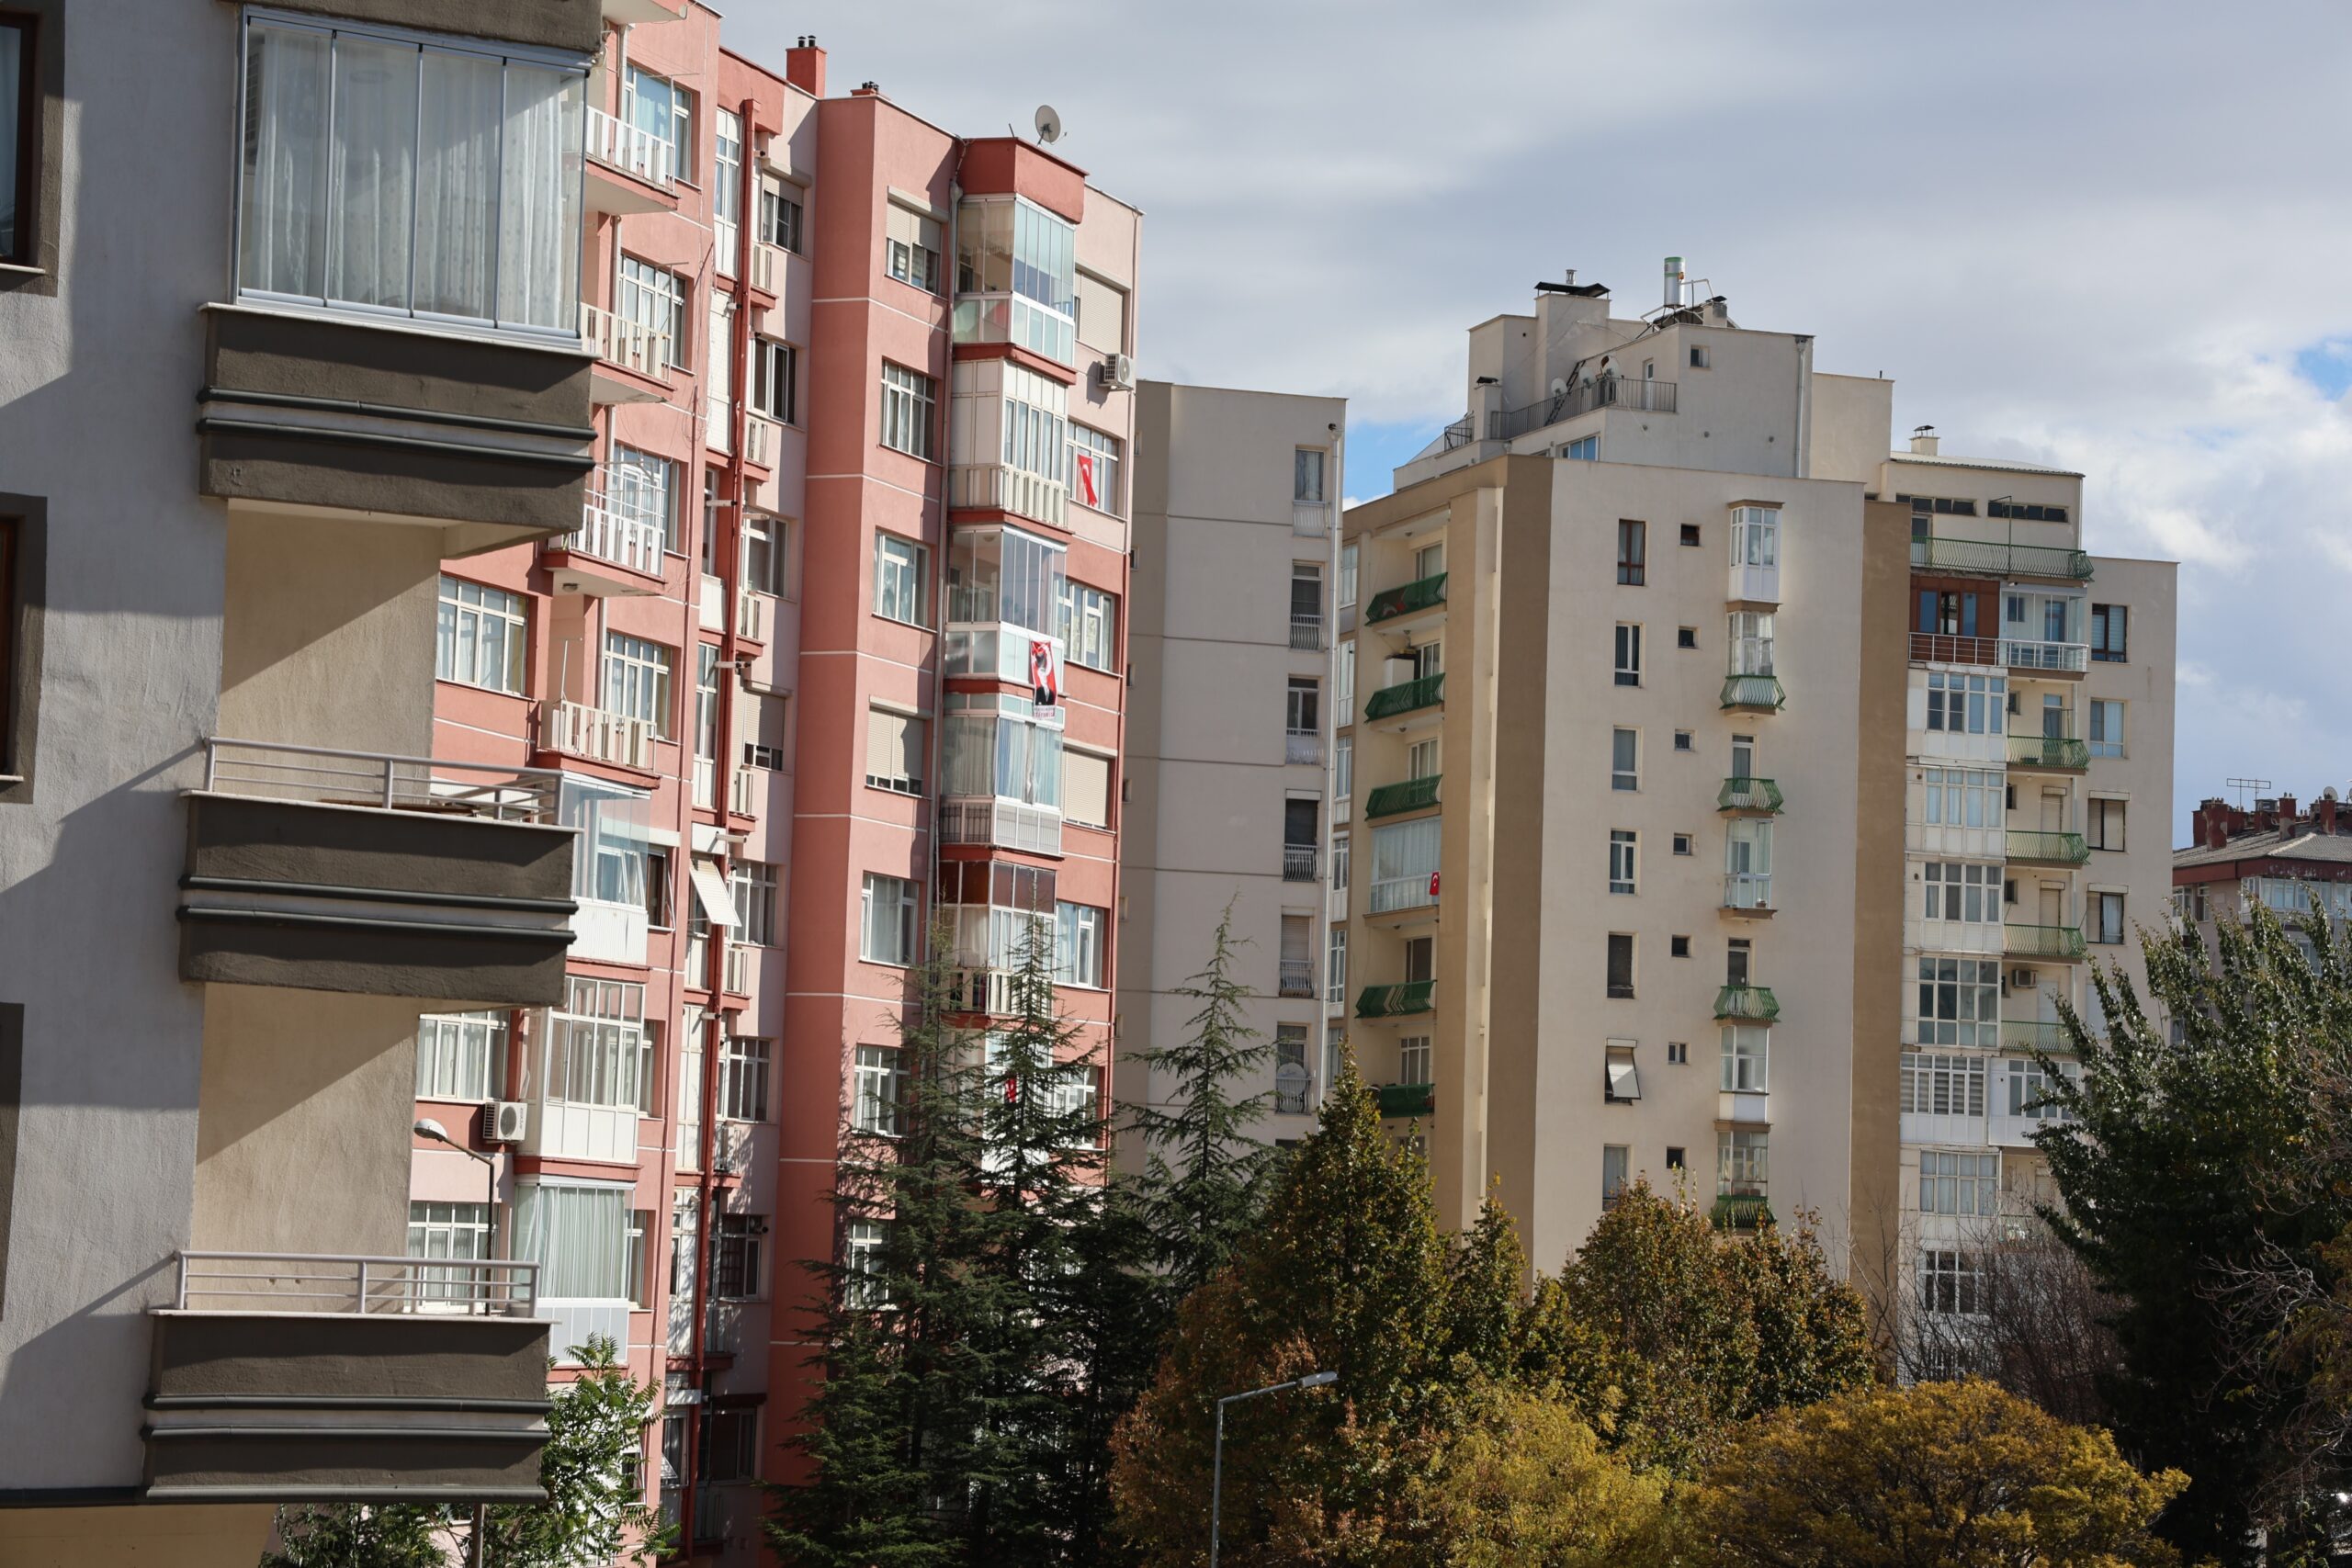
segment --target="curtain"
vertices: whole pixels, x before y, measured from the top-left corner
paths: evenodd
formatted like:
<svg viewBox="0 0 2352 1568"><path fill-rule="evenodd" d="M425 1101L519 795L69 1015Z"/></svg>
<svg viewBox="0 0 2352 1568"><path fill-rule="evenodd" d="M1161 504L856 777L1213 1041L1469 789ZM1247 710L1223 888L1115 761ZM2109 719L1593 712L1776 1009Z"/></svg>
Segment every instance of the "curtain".
<svg viewBox="0 0 2352 1568"><path fill-rule="evenodd" d="M483 56L427 51L423 57L424 145L418 177L416 310L482 320L492 315L492 283L498 258L492 237L492 219L500 210L498 160L500 141L501 62Z"/></svg>
<svg viewBox="0 0 2352 1568"><path fill-rule="evenodd" d="M570 325L577 310L582 218L580 148L582 137L584 89L581 75L510 63L506 69L503 188L499 231L500 278L497 314L502 321L559 330Z"/></svg>
<svg viewBox="0 0 2352 1568"><path fill-rule="evenodd" d="M551 1298L623 1300L628 1296L627 1259L629 1190L619 1186L552 1185L543 1182L521 1184L517 1195L517 1257L540 1263L539 1294Z"/></svg>
<svg viewBox="0 0 2352 1568"><path fill-rule="evenodd" d="M241 276L243 288L320 298L324 295L326 132L330 39L325 33L254 26L249 29L243 141Z"/></svg>
<svg viewBox="0 0 2352 1568"><path fill-rule="evenodd" d="M356 35L339 35L334 41L334 165L327 296L336 300L401 309L410 305L410 263L418 105L418 52L414 48Z"/></svg>

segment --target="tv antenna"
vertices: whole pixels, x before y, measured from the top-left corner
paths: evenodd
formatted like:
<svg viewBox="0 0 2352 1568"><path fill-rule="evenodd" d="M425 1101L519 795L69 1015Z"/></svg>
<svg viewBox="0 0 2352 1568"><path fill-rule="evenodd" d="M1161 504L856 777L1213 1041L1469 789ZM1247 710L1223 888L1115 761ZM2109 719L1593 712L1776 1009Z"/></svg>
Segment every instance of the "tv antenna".
<svg viewBox="0 0 2352 1568"><path fill-rule="evenodd" d="M1058 140L1064 131L1061 117L1050 105L1041 105L1036 111L1035 118L1036 140L1042 145L1051 144Z"/></svg>
<svg viewBox="0 0 2352 1568"><path fill-rule="evenodd" d="M2273 788L2273 782L2266 779L2237 777L2225 778L2225 785L2240 791L2239 807L2245 809L2246 803L2245 796L2248 791L2256 792L2267 791Z"/></svg>

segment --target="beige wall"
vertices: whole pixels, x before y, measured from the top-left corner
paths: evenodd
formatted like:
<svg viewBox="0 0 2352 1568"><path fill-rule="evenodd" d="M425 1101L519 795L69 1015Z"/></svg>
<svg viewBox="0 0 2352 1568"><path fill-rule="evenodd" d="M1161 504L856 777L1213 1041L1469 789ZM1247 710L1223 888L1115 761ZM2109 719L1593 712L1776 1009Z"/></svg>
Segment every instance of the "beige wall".
<svg viewBox="0 0 2352 1568"><path fill-rule="evenodd" d="M1875 487L1889 453L1894 382L1888 379L1815 372L1812 383L1812 404L1809 438L1809 474L1815 479L1849 479Z"/></svg>
<svg viewBox="0 0 2352 1568"><path fill-rule="evenodd" d="M248 1568L259 1559L270 1537L274 1510L267 1505L154 1506L0 1509L0 1560L14 1568L89 1568L101 1563L110 1568Z"/></svg>

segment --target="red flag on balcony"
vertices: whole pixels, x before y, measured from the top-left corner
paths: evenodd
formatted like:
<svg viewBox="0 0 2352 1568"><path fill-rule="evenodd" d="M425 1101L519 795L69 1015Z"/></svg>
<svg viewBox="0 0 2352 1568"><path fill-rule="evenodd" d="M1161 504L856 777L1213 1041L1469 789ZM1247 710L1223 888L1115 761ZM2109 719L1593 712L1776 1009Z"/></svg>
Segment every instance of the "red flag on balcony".
<svg viewBox="0 0 2352 1568"><path fill-rule="evenodd" d="M1076 454L1076 465L1080 489L1080 498L1086 506L1099 508L1100 504L1095 470L1095 459L1092 454L1082 452Z"/></svg>
<svg viewBox="0 0 2352 1568"><path fill-rule="evenodd" d="M1058 704L1058 692L1054 667L1053 651L1050 642L1041 639L1033 639L1030 651L1031 676L1033 688L1033 700L1038 707L1052 707Z"/></svg>
<svg viewBox="0 0 2352 1568"><path fill-rule="evenodd" d="M1433 899L1439 896L1440 888L1440 873L1434 869L1430 874L1429 883L1429 894Z"/></svg>

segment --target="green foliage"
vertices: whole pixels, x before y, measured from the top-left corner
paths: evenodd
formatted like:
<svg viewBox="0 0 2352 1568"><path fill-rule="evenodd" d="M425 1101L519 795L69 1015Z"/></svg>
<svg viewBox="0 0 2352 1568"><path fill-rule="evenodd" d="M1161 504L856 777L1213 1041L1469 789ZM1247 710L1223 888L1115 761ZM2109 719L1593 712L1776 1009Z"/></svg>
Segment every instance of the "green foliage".
<svg viewBox="0 0 2352 1568"><path fill-rule="evenodd" d="M2352 971L2344 944L2317 926L2319 964L2308 964L2275 917L2257 908L2249 926L2220 922L2217 946L2143 936L2148 998L2117 969L2094 974L2106 1028L2094 1032L2067 1011L2068 1043L2084 1072L2053 1096L2072 1115L2039 1134L2064 1204L2045 1216L2114 1303L2110 1322L2123 1369L2100 1389L2125 1448L2143 1463L2187 1471L2191 1484L2163 1522L2166 1536L2190 1556L2253 1562L2250 1532L2267 1528L2272 1563L2320 1548L2340 1511L2333 1499L2348 1481L2340 1443L2311 1444L2314 1362L2293 1354L2291 1296L2280 1314L2265 1311L2264 1280L2316 1281L2324 1294L2346 1276L2328 1249L2352 1227L2352 1201L2329 1128L2330 1086L2352 1082Z"/></svg>
<svg viewBox="0 0 2352 1568"><path fill-rule="evenodd" d="M568 1568L582 1562L650 1562L664 1549L671 1531L662 1525L656 1509L643 1504L625 1466L643 1450L645 1430L653 1415L653 1393L634 1381L619 1360L615 1342L600 1336L573 1349L582 1369L579 1377L557 1387L548 1417L548 1438L541 1461L540 1479L549 1496L544 1505L495 1505L488 1510L487 1562L495 1568Z"/></svg>
<svg viewBox="0 0 2352 1568"><path fill-rule="evenodd" d="M372 1506L325 1504L279 1507L275 1523L281 1546L264 1554L260 1568L445 1568L449 1559L445 1515L441 1508L409 1505Z"/></svg>
<svg viewBox="0 0 2352 1568"><path fill-rule="evenodd" d="M1988 1383L1969 1381L1852 1392L1750 1423L1736 1431L1698 1487L1678 1500L1675 1561L1700 1568L2163 1568L2177 1559L2148 1532L2152 1520L2186 1483L2177 1472L2144 1476L2123 1460L2105 1431L2065 1425Z"/></svg>

